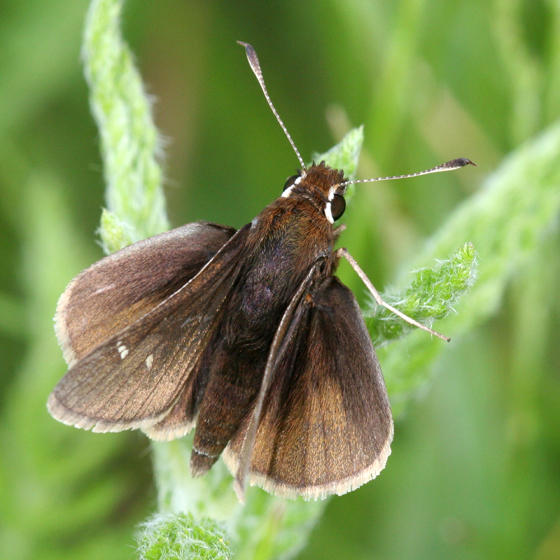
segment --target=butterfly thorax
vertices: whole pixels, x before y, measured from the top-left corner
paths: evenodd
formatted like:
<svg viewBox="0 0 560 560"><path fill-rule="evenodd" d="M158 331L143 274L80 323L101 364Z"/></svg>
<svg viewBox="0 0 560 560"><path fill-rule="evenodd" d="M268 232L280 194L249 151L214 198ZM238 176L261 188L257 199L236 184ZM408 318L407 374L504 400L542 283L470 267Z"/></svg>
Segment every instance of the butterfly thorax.
<svg viewBox="0 0 560 560"><path fill-rule="evenodd" d="M238 347L249 346L261 349L269 345L277 323L297 288L313 265L319 260L324 260L330 274L334 238L332 225L323 214L324 203L320 205L309 197L295 195L279 198L261 212L253 222L248 235L246 249L248 254L240 278L240 284L231 302L231 308L236 310L235 324L231 324L225 337Z"/></svg>

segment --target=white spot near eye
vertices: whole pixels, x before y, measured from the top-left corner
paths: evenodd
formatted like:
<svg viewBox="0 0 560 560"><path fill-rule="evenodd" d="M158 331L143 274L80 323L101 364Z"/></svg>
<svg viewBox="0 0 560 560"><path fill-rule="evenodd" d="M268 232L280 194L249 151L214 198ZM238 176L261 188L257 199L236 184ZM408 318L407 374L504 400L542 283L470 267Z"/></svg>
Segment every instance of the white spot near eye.
<svg viewBox="0 0 560 560"><path fill-rule="evenodd" d="M324 212L326 217L329 222L329 223L333 224L334 222L334 220L331 209L331 203L329 200L325 206Z"/></svg>
<svg viewBox="0 0 560 560"><path fill-rule="evenodd" d="M282 197L286 198L290 196L295 186L299 185L301 182L305 177L305 172L303 175L299 176L294 180L293 184L286 188L282 194Z"/></svg>
<svg viewBox="0 0 560 560"><path fill-rule="evenodd" d="M153 362L153 354L151 354L146 358L145 362L147 369L150 370L152 366Z"/></svg>
<svg viewBox="0 0 560 560"><path fill-rule="evenodd" d="M129 351L127 347L121 341L117 341L117 351L119 352L121 360L123 360L128 355Z"/></svg>
<svg viewBox="0 0 560 560"><path fill-rule="evenodd" d="M290 196L291 192L293 191L294 185L293 185L289 187L282 193L282 197L286 198Z"/></svg>
<svg viewBox="0 0 560 560"><path fill-rule="evenodd" d="M336 193L336 187L332 187L329 189L328 200L328 201L332 201Z"/></svg>

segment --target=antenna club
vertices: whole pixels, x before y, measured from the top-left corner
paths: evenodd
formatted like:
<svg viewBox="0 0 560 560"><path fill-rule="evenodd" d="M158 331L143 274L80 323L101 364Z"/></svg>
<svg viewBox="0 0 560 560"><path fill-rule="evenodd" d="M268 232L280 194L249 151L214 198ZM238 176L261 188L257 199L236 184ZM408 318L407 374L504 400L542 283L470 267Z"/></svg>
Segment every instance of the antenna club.
<svg viewBox="0 0 560 560"><path fill-rule="evenodd" d="M461 157L462 158L457 158L455 159L442 164L442 167L448 167L453 169L463 167L467 165L472 165L476 167L477 165L476 163L471 160L470 159Z"/></svg>

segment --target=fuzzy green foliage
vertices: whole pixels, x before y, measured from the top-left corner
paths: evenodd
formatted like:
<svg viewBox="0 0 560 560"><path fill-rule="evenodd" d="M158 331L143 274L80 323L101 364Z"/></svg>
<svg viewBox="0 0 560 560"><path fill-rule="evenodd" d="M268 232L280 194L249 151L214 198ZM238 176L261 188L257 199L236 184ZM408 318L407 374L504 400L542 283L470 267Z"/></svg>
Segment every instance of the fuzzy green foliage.
<svg viewBox="0 0 560 560"><path fill-rule="evenodd" d="M202 560L227 560L232 558L231 550L227 543L227 536L219 524L209 518L199 518L195 520L191 514L155 514L143 523L137 537L139 558L143 560L181 560L185 558L194 558Z"/></svg>
<svg viewBox="0 0 560 560"><path fill-rule="evenodd" d="M329 166L335 169L344 170L346 178L354 178L357 170L359 158L362 148L364 136L363 125L351 130L342 138L340 142L325 152L314 154L313 159L316 163L323 161Z"/></svg>
<svg viewBox="0 0 560 560"><path fill-rule="evenodd" d="M308 502L277 499L256 488L248 488L245 506L239 503L232 487L232 478L221 460L203 477L194 480L190 475L189 466L192 436L167 443L153 442L154 468L158 493L160 511L177 514L190 511L197 518L211 518L224 524L234 544L236 558L245 560L291 557L305 545L310 532L324 508L325 502Z"/></svg>
<svg viewBox="0 0 560 560"><path fill-rule="evenodd" d="M317 163L324 161L333 169L344 170L346 179L351 179L355 178L360 154L362 149L364 134L362 125L349 131L338 144L321 154L317 153L313 155L313 160ZM355 185L351 184L347 188L345 195L347 203L351 199L355 189Z"/></svg>
<svg viewBox="0 0 560 560"><path fill-rule="evenodd" d="M133 242L166 230L169 226L165 210L165 201L161 187L162 171L156 160L159 145L158 134L152 119L151 106L129 48L121 37L120 20L124 0L93 0L90 6L85 27L83 54L85 73L89 85L91 109L96 121L100 135L106 186L106 205L100 233L105 252L113 252Z"/></svg>
<svg viewBox="0 0 560 560"><path fill-rule="evenodd" d="M423 268L413 273L413 278L409 286L403 293L398 295L384 294L383 299L405 314L430 327L434 320L442 319L448 315L458 300L474 283L476 272L476 253L472 243L467 243L448 259L436 262L436 266ZM369 307L364 313L367 325L375 347L379 347L386 342L402 337L406 333L416 328L395 315L384 307L376 305L372 297L372 302Z"/></svg>

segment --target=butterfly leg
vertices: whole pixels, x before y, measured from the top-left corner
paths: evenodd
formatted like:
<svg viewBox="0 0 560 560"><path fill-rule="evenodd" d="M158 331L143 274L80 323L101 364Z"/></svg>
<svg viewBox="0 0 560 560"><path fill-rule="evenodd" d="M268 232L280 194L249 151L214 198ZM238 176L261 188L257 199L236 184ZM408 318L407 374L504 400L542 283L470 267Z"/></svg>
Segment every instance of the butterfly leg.
<svg viewBox="0 0 560 560"><path fill-rule="evenodd" d="M342 224L335 228L333 232L334 241L336 241L342 233L346 230L346 225L344 224Z"/></svg>
<svg viewBox="0 0 560 560"><path fill-rule="evenodd" d="M388 303L384 301L365 273L356 261L350 254L346 248L340 248L335 251L336 258L344 257L349 263L360 278L364 283L375 300L377 304L384 307L408 323L434 335L443 340L449 342L450 338L440 333L429 328L403 313Z"/></svg>

